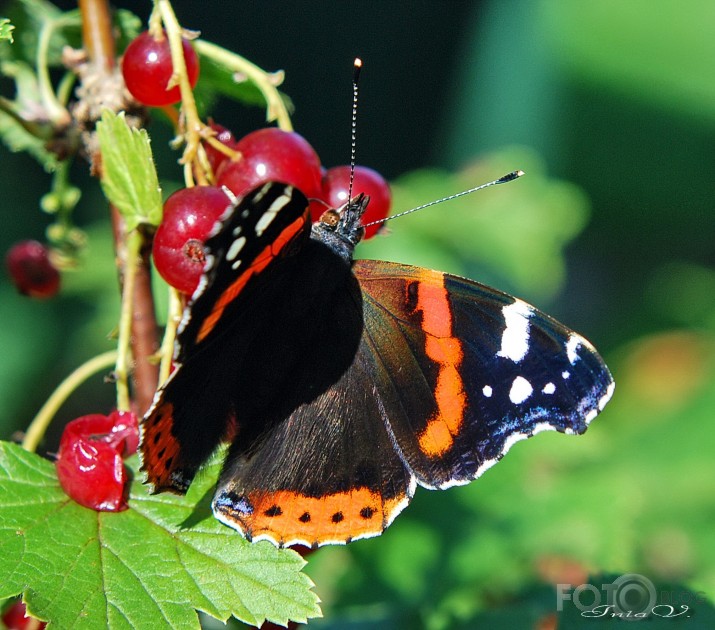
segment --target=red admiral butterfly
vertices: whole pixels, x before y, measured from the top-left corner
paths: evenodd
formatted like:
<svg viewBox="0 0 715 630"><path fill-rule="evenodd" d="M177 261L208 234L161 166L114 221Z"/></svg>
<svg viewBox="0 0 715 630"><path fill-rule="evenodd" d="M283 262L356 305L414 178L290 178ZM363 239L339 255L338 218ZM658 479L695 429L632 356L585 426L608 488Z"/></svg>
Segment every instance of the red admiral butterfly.
<svg viewBox="0 0 715 630"><path fill-rule="evenodd" d="M306 197L292 186L273 182L250 192L231 210L205 245L209 254L203 279L184 315L177 342L176 369L160 390L142 425L143 469L155 491L185 492L198 469L223 440L231 441L212 505L215 517L254 541L265 539L279 546L340 543L381 534L410 501L417 485L437 490L472 481L499 460L514 442L546 429L581 434L610 398L615 383L590 342L521 300L475 282L439 272L383 261L351 259L364 230L359 223L369 199L359 195L340 211L329 211L312 227Z"/></svg>

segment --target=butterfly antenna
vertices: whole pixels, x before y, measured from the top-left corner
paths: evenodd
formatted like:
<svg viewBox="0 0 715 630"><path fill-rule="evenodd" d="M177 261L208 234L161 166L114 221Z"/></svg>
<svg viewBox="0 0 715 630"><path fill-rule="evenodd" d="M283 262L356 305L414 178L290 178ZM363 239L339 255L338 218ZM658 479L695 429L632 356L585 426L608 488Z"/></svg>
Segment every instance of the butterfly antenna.
<svg viewBox="0 0 715 630"><path fill-rule="evenodd" d="M348 200L352 200L352 195L354 179L356 148L356 131L358 95L358 88L360 73L362 66L362 62L360 58L355 58L354 62L353 79L352 83L353 87L352 115L351 126L351 146L350 169L350 175L348 196Z"/></svg>
<svg viewBox="0 0 715 630"><path fill-rule="evenodd" d="M523 170L516 170L497 179L458 193L436 200L427 203L422 205L379 220L364 224L363 227L367 227L371 225L381 224L385 222L432 206L464 196L495 185L507 183L519 178L525 174Z"/></svg>

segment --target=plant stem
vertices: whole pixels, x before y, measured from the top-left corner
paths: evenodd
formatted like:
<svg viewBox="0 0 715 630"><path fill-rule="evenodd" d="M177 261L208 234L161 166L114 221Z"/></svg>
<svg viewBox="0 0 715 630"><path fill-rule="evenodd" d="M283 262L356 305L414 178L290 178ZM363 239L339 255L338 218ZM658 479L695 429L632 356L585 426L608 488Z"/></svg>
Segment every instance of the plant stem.
<svg viewBox="0 0 715 630"><path fill-rule="evenodd" d="M45 20L41 28L38 43L36 63L40 96L49 120L59 127L63 127L69 125L71 118L69 113L56 96L52 84L47 63L48 50L52 34L56 26L61 25L61 20L53 21Z"/></svg>
<svg viewBox="0 0 715 630"><path fill-rule="evenodd" d="M115 66L115 42L112 33L112 27L110 13L105 2L93 0L79 0L79 5L82 16L82 30L83 46L89 57L96 65L109 71Z"/></svg>
<svg viewBox="0 0 715 630"><path fill-rule="evenodd" d="M23 448L31 452L35 452L51 421L58 410L71 394L85 381L94 374L113 365L116 360L117 352L112 350L92 358L77 368L63 380L44 404L29 426L22 443Z"/></svg>
<svg viewBox="0 0 715 630"><path fill-rule="evenodd" d="M133 326L122 342L131 344L134 360L133 383L138 413L143 413L150 405L158 380L158 366L151 360L158 347L158 337L153 295L151 289L151 279L149 258L151 243L143 234L137 232L138 243L136 247L139 254L132 264L132 281L134 285L134 292L130 300L133 305L133 312L126 316L123 301L122 323ZM115 65L115 47L108 0L80 0L79 5L82 16L83 44L92 63L96 65L96 70L111 74ZM123 298L129 296L123 286L126 255L126 232L124 222L117 209L111 208L111 216L113 227L118 272ZM128 369L129 346L122 351L122 368ZM118 398L123 400L121 407L128 404L128 390L120 392L118 386ZM100 164L101 160L93 159L94 164ZM126 387L126 380L121 387Z"/></svg>
<svg viewBox="0 0 715 630"><path fill-rule="evenodd" d="M166 327L161 349L161 362L159 372L159 382L162 383L167 379L171 371L174 349L174 342L178 326L180 322L183 309L183 306L177 290L169 287L169 301Z"/></svg>
<svg viewBox="0 0 715 630"><path fill-rule="evenodd" d="M117 389L117 408L120 412L130 410L130 398L128 381L129 367L131 363L131 337L134 301L134 295L136 275L142 242L141 235L136 229L126 236L126 244L121 309L118 334L118 341L117 360L115 370Z"/></svg>
<svg viewBox="0 0 715 630"><path fill-rule="evenodd" d="M173 70L172 82L179 85L181 96L181 109L185 122L185 132L186 144L182 159L184 166L185 183L189 186L194 185L194 174L198 179L198 185L204 185L208 182L202 169L198 168L193 171L192 166L201 141L201 132L204 126L199 116L188 75L183 51L182 30L171 5L167 0L156 0L155 5L160 13L169 42L171 54Z"/></svg>
<svg viewBox="0 0 715 630"><path fill-rule="evenodd" d="M151 240L140 233L141 242L136 269L131 343L134 360L134 368L132 372L133 391L137 414L142 414L151 406L158 383L159 367L156 360L156 354L159 347L158 335L152 288L151 265Z"/></svg>

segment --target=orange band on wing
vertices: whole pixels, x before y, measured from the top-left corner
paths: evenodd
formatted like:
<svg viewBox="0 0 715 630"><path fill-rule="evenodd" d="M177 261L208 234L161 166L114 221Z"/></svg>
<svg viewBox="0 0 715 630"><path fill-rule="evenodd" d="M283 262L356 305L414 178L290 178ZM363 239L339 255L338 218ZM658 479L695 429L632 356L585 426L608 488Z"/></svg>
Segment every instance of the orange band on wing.
<svg viewBox="0 0 715 630"><path fill-rule="evenodd" d="M215 304L211 312L204 320L197 336L197 342L202 341L214 328L221 317L226 307L239 295L251 278L267 267L269 263L277 257L287 244L291 242L305 227L306 221L305 217L300 217L284 229L282 233L257 256L251 266L232 283L222 294Z"/></svg>
<svg viewBox="0 0 715 630"><path fill-rule="evenodd" d="M162 401L142 423L142 469L147 473L147 481L153 485L155 491L167 490L176 491L171 480L171 475L178 460L180 445L172 433L173 415L173 404Z"/></svg>
<svg viewBox="0 0 715 630"><path fill-rule="evenodd" d="M453 335L453 319L443 275L437 272L425 271L426 280L417 284L417 309L422 312L422 326L426 335L425 350L427 356L439 366L434 396L437 409L429 419L427 425L419 436L420 449L428 456L435 457L442 455L452 446L455 436L461 427L467 402L460 370L463 357L461 341Z"/></svg>
<svg viewBox="0 0 715 630"><path fill-rule="evenodd" d="M237 526L249 540L268 539L281 546L299 541L310 546L318 546L325 543L348 542L355 539L379 535L402 509L406 506L408 499L406 492L391 499L385 499L378 492L363 488L317 497L312 497L288 490L265 493L255 492L249 494L248 499L252 507L252 514L240 513L224 506L220 511L224 519Z"/></svg>

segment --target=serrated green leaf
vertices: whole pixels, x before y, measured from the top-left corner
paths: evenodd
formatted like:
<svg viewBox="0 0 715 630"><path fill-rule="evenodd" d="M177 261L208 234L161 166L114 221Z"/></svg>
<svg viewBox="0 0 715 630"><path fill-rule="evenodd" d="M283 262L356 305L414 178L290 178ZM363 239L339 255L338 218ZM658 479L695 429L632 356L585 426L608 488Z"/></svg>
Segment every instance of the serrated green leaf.
<svg viewBox="0 0 715 630"><path fill-rule="evenodd" d="M10 20L6 18L0 18L0 40L9 40L10 42L14 42L12 32L14 30L15 26L11 24Z"/></svg>
<svg viewBox="0 0 715 630"><path fill-rule="evenodd" d="M152 156L149 136L144 129L132 129L127 124L123 113L117 114L106 110L97 125L97 131L102 157L102 175L101 184L105 194L111 203L115 205L126 221L128 230L134 230L139 224L146 223L155 226L162 220L162 199L156 171Z"/></svg>
<svg viewBox="0 0 715 630"><path fill-rule="evenodd" d="M149 495L146 487L136 480L132 485L128 510L118 513L100 513L77 505L62 492L52 463L13 444L0 441L0 598L23 594L30 613L61 628L199 628L197 609L225 622L231 615L251 625L260 625L265 619L285 625L288 620L302 621L320 614L310 580L299 571L305 563L294 551L277 549L268 543L251 544L213 518L203 498L215 482L219 465L208 466L186 496ZM138 480L138 462L135 456L128 462Z"/></svg>

